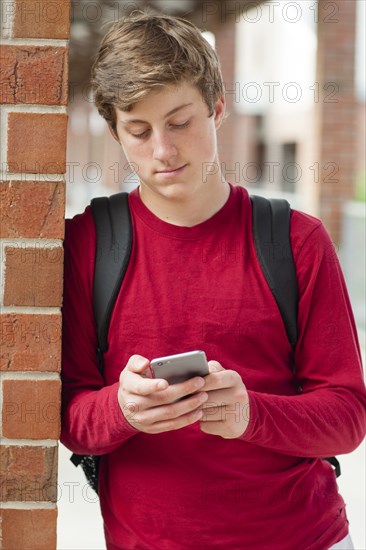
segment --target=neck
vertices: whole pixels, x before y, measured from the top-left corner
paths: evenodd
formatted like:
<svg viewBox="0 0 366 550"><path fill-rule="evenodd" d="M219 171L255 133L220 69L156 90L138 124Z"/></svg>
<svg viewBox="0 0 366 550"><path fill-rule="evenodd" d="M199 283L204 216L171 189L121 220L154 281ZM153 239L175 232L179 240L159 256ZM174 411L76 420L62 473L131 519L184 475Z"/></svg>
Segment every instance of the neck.
<svg viewBox="0 0 366 550"><path fill-rule="evenodd" d="M140 185L139 190L141 200L152 213L165 222L178 226L191 227L205 221L210 218L224 206L230 194L230 187L228 183L220 178L216 178L210 181L208 177L207 183L201 184L194 189L187 195L178 193L162 194L146 187L144 184Z"/></svg>

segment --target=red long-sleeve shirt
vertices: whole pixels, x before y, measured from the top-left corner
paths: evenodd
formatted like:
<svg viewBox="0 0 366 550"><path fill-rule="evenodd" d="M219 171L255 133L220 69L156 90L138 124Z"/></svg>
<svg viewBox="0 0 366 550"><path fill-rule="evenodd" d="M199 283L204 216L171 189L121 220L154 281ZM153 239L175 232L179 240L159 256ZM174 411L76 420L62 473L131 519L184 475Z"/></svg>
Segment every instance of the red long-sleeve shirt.
<svg viewBox="0 0 366 550"><path fill-rule="evenodd" d="M65 277L63 349L63 443L75 453L103 455L100 472L100 497L108 549L191 550L195 549L324 550L348 534L344 502L338 493L334 473L329 463L320 458L352 451L364 437L366 421L366 398L355 326L349 300L335 250L320 220L293 210L291 221L291 239L299 285L298 340L295 353L296 381L290 367L291 350L280 313L257 260L252 237L250 200L245 188L232 186L228 202L211 218L191 228L174 226L156 218L143 204L136 189L129 196L135 238L130 261L112 316L103 379L96 366L96 338L92 309L92 292L95 246L95 231L90 210L67 222ZM181 430L152 435L140 433L127 423L117 402L118 377L132 353L151 358L196 349L203 349L209 358L239 372L249 392L250 422L242 438L228 440L203 433L198 422Z"/></svg>

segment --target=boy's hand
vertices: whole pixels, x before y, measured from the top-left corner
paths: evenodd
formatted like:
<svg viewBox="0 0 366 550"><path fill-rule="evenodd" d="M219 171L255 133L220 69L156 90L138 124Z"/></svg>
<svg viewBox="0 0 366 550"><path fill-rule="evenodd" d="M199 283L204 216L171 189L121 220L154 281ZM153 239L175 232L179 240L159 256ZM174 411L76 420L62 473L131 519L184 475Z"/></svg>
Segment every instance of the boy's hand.
<svg viewBox="0 0 366 550"><path fill-rule="evenodd" d="M209 366L210 374L205 377L205 384L202 389L208 393L208 400L203 406L204 413L200 423L201 430L207 434L218 435L224 438L236 438L241 436L245 431L249 422L249 403L247 391L240 375L236 371L230 370L226 370L216 361L209 361Z"/></svg>
<svg viewBox="0 0 366 550"><path fill-rule="evenodd" d="M118 392L118 401L123 414L128 422L136 429L145 433L159 433L178 429L194 423L202 417L202 404L206 402L208 397L207 393L198 391L204 386L204 379L200 377L195 377L182 383L171 385L165 380L146 378L141 376L148 368L150 360L138 355L133 355L129 360L125 368L121 373ZM176 401L190 394L194 394L180 401Z"/></svg>

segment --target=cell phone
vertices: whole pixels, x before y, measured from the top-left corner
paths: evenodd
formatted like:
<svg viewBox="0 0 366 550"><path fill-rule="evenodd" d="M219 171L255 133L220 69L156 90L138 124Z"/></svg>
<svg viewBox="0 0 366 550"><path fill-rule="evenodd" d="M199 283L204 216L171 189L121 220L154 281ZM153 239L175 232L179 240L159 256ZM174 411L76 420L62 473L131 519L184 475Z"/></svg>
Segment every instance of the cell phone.
<svg viewBox="0 0 366 550"><path fill-rule="evenodd" d="M203 377L209 374L209 370L205 352L200 350L188 352L153 359L150 363L153 378L162 378L167 380L171 384L177 384L195 376L201 376Z"/></svg>

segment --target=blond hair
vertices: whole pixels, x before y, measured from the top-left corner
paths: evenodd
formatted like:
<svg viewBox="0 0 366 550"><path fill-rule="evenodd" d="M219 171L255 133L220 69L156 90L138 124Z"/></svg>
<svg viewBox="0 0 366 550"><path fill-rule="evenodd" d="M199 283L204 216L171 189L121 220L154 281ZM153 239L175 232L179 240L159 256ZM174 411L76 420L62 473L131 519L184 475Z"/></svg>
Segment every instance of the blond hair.
<svg viewBox="0 0 366 550"><path fill-rule="evenodd" d="M130 111L135 103L142 99L151 91L170 84L179 84L185 81L197 87L208 107L210 117L213 113L214 105L224 92L224 86L218 58L214 50L202 35L199 29L192 23L182 18L160 14L141 12L134 12L129 16L121 19L113 24L103 39L93 65L91 82L94 95L94 102L101 116L115 129L115 107L125 112Z"/></svg>

